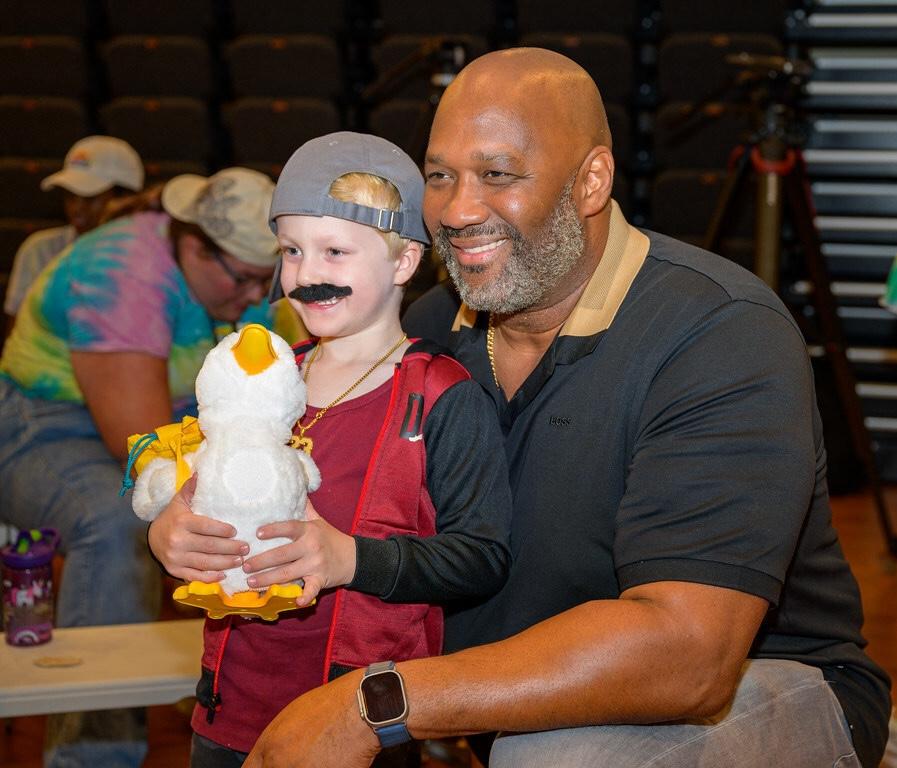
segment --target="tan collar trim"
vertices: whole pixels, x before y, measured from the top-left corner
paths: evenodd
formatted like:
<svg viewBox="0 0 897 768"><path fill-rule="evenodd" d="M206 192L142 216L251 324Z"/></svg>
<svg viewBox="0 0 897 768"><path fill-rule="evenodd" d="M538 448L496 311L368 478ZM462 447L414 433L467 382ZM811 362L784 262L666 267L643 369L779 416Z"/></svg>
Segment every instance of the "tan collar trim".
<svg viewBox="0 0 897 768"><path fill-rule="evenodd" d="M608 328L612 323L648 253L650 242L648 238L628 223L616 202L612 200L612 206L607 244L597 267L579 300L561 330L560 335L579 336L592 336Z"/></svg>
<svg viewBox="0 0 897 768"><path fill-rule="evenodd" d="M561 330L560 335L579 336L590 336L601 332L609 327L647 255L650 243L647 237L629 224L615 201L611 201L612 206L607 244L597 267L579 300ZM462 303L453 323L452 330L457 331L463 327L474 327L478 312Z"/></svg>
<svg viewBox="0 0 897 768"><path fill-rule="evenodd" d="M456 332L462 327L471 328L475 326L478 312L474 310L462 302L462 303L457 313L451 331Z"/></svg>

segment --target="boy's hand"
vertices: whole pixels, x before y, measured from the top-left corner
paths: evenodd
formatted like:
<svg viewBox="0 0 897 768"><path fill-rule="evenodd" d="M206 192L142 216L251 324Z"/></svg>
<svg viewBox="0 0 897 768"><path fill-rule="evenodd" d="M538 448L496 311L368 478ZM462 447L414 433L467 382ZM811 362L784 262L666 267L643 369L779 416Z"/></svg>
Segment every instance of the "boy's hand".
<svg viewBox="0 0 897 768"><path fill-rule="evenodd" d="M304 580L303 595L297 599L297 607L309 606L322 589L339 586L350 583L354 577L356 566L356 551L354 538L339 531L318 515L309 500L306 510L306 521L288 521L269 524L258 529L257 535L259 539L288 538L290 542L248 559L244 562L243 569L246 573L255 574L246 581L251 588L258 588Z"/></svg>
<svg viewBox="0 0 897 768"><path fill-rule="evenodd" d="M232 525L193 513L190 507L196 485L196 475L193 475L149 527L148 538L150 549L170 575L189 581L216 582L224 578L223 570L240 566L249 550L247 543L232 539L236 532Z"/></svg>

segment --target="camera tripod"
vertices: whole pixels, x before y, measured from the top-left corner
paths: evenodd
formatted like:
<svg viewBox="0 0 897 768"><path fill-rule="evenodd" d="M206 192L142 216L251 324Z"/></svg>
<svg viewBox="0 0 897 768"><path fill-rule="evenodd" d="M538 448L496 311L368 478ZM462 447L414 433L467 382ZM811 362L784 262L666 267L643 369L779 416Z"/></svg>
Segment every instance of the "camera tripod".
<svg viewBox="0 0 897 768"><path fill-rule="evenodd" d="M837 395L846 420L855 453L861 463L872 492L889 553L897 557L897 540L856 389L856 381L846 354L846 348L826 265L814 221L814 207L799 138L787 127L792 113L784 93L808 73L810 69L778 57L757 57L740 54L729 59L756 71L766 94L762 124L750 140L733 150L734 161L721 191L702 244L706 250L715 250L738 189L747 179L749 170L753 170L756 181L754 272L778 293L781 266L782 226L787 211L807 275L813 285L812 299L823 349L831 364ZM771 97L769 84L781 82L786 90L779 90L779 98Z"/></svg>

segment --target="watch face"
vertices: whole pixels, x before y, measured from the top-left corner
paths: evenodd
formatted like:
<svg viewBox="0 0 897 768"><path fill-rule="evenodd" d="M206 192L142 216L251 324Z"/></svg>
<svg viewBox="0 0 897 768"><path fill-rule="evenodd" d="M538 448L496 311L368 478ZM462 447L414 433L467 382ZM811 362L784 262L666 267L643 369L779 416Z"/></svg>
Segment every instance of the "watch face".
<svg viewBox="0 0 897 768"><path fill-rule="evenodd" d="M387 723L403 717L406 711L407 705L400 677L397 672L391 670L365 677L360 684L368 720L374 725Z"/></svg>

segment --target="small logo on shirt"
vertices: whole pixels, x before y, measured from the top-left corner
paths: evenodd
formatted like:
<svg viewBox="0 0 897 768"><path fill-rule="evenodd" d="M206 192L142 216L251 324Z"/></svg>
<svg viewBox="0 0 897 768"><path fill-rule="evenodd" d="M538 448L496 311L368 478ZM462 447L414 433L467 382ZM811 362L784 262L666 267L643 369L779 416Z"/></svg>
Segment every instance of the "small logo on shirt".
<svg viewBox="0 0 897 768"><path fill-rule="evenodd" d="M551 426L562 427L569 427L572 423L572 418L565 416L552 416L548 419Z"/></svg>

